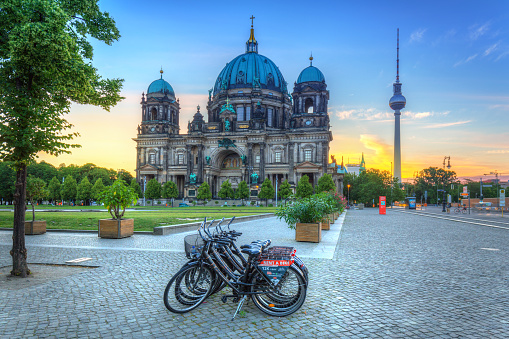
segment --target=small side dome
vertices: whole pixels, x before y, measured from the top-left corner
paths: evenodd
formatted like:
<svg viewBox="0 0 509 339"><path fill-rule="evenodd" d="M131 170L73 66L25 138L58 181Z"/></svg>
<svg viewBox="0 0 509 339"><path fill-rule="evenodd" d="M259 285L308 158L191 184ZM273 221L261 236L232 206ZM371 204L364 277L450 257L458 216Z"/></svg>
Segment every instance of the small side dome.
<svg viewBox="0 0 509 339"><path fill-rule="evenodd" d="M305 68L300 74L297 80L297 83L310 82L325 82L325 78L322 72L317 68L313 66L308 66L310 67Z"/></svg>
<svg viewBox="0 0 509 339"><path fill-rule="evenodd" d="M168 82L161 78L161 79L156 80L151 83L147 91L147 94L154 93L161 93L171 95L175 95L174 91L172 87Z"/></svg>

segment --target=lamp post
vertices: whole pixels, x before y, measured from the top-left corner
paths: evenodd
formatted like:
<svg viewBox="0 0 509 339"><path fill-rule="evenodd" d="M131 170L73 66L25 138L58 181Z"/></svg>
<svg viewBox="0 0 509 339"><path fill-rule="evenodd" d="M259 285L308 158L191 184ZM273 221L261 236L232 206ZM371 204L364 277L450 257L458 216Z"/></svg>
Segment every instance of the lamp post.
<svg viewBox="0 0 509 339"><path fill-rule="evenodd" d="M442 212L446 212L446 202L445 198L446 178L445 167L446 169L446 158L447 160L447 169L449 169L451 168L450 161L450 156L446 156L444 157L443 166L444 170L443 183L443 199L442 204L443 208Z"/></svg>
<svg viewBox="0 0 509 339"><path fill-rule="evenodd" d="M145 189L146 191L146 176L142 177L144 178L143 181L143 206L146 206Z"/></svg>
<svg viewBox="0 0 509 339"><path fill-rule="evenodd" d="M347 203L349 207L349 190L351 186L350 184L347 184L347 192L348 190L347 199Z"/></svg>

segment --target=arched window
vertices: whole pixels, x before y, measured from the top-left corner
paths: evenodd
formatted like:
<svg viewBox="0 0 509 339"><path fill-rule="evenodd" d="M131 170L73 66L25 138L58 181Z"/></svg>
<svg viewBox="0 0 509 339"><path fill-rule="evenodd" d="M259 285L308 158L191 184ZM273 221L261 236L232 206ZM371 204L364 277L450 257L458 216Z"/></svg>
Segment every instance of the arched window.
<svg viewBox="0 0 509 339"><path fill-rule="evenodd" d="M151 119L149 120L157 120L157 110L154 106L151 110Z"/></svg>
<svg viewBox="0 0 509 339"><path fill-rule="evenodd" d="M305 112L308 113L314 113L314 108L313 99L309 98L308 97L305 101Z"/></svg>

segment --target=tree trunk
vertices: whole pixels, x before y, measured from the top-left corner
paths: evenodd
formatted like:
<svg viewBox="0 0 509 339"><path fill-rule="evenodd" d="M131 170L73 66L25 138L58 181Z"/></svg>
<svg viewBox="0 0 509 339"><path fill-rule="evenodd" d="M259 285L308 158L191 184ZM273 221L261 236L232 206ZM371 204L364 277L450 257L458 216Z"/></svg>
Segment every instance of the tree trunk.
<svg viewBox="0 0 509 339"><path fill-rule="evenodd" d="M14 204L14 212L13 239L13 247L10 253L13 259L13 268L11 272L11 275L19 276L24 278L30 274L27 264L27 251L25 245L25 224L26 190L26 183L27 171L26 164L21 164L17 172L17 178L15 187Z"/></svg>

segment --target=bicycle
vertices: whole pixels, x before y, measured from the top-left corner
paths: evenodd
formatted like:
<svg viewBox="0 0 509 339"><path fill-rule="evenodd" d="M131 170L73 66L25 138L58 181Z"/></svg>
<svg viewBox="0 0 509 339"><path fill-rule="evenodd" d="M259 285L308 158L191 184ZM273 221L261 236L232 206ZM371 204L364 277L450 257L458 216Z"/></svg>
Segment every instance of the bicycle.
<svg viewBox="0 0 509 339"><path fill-rule="evenodd" d="M454 212L458 214L460 213L465 214L467 213L467 208L465 207L461 208L457 207L458 208L455 208Z"/></svg>
<svg viewBox="0 0 509 339"><path fill-rule="evenodd" d="M175 313L186 313L196 308L211 295L218 292L227 286L231 288L233 294L221 296L221 300L225 302L232 297L234 302L238 302L237 308L232 318L233 321L249 296L257 308L268 315L280 317L290 315L299 309L305 301L308 283L307 274L307 269L303 263L301 268L296 265L296 249L292 247L270 247L270 240L258 241L240 247L240 252L234 240L242 234L234 231L222 231L220 225L224 218L216 226L216 232L212 235L210 228L214 221L205 228L206 218L198 230L199 239L196 235L186 237L185 242L186 255L190 260L171 278L164 292L164 303L168 310ZM247 254L248 258L243 257L242 253Z"/></svg>

